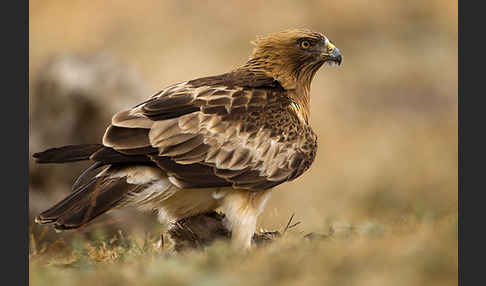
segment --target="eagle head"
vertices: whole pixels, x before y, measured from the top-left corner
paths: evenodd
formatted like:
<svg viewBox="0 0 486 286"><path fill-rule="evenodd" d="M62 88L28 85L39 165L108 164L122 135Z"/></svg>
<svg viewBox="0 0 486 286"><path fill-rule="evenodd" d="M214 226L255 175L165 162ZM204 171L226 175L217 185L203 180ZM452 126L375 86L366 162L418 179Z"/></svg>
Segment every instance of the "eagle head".
<svg viewBox="0 0 486 286"><path fill-rule="evenodd" d="M342 61L342 56L340 50L332 44L330 40L321 33L312 31L305 29L290 29L257 38L253 43L255 47L247 65L265 72L273 77L277 80L285 87L291 88L297 83L301 83L304 87L308 88L316 72L325 62L331 66L340 65Z"/></svg>

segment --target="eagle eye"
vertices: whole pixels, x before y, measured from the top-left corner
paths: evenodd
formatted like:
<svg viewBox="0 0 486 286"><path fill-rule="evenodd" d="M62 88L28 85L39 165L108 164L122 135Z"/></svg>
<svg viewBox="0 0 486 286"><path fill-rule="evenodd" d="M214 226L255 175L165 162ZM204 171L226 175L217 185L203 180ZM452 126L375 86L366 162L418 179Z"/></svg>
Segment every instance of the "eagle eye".
<svg viewBox="0 0 486 286"><path fill-rule="evenodd" d="M301 40L300 47L304 49L308 49L311 45L309 41L305 40L303 40L302 42Z"/></svg>

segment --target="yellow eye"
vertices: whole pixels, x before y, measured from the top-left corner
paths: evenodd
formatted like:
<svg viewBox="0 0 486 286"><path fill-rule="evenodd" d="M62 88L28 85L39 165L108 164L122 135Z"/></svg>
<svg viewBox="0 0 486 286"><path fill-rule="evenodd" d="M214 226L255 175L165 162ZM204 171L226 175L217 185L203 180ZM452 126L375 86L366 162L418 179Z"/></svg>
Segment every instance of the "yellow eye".
<svg viewBox="0 0 486 286"><path fill-rule="evenodd" d="M310 47L310 43L307 41L302 41L301 43L301 47L304 49L306 49Z"/></svg>

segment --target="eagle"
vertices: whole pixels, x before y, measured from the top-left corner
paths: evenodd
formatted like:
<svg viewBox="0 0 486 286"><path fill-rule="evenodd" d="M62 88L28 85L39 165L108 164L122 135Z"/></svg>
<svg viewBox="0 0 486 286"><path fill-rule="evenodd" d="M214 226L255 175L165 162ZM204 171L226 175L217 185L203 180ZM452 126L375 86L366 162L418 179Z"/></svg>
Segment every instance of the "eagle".
<svg viewBox="0 0 486 286"><path fill-rule="evenodd" d="M311 82L318 70L326 63L331 66L340 65L342 60L341 52L324 34L306 29L290 29L259 37L253 42L254 48L248 60L244 65L224 74L199 78L168 86L132 108L116 113L107 128L100 144L67 145L32 154L38 163L65 163L86 160L92 161L92 165L81 174L74 183L70 195L36 217L35 222L42 224L51 224L60 231L80 228L109 210L126 206L134 206L143 211L156 211L159 220L165 224L175 223L179 219L218 210L224 213L232 234L231 244L238 249L250 249L258 217L275 186L300 177L313 163L317 149L317 136L309 124Z"/></svg>

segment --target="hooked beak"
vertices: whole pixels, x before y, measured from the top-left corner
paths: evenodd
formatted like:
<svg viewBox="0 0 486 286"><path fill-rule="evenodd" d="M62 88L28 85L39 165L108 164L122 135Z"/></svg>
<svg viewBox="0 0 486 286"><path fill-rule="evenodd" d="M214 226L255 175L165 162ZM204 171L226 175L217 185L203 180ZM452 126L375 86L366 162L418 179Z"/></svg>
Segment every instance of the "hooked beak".
<svg viewBox="0 0 486 286"><path fill-rule="evenodd" d="M329 62L330 65L332 62L338 64L336 65L340 65L342 61L342 56L340 50L331 43L328 41L326 42L325 51L321 53L321 55L326 62Z"/></svg>

